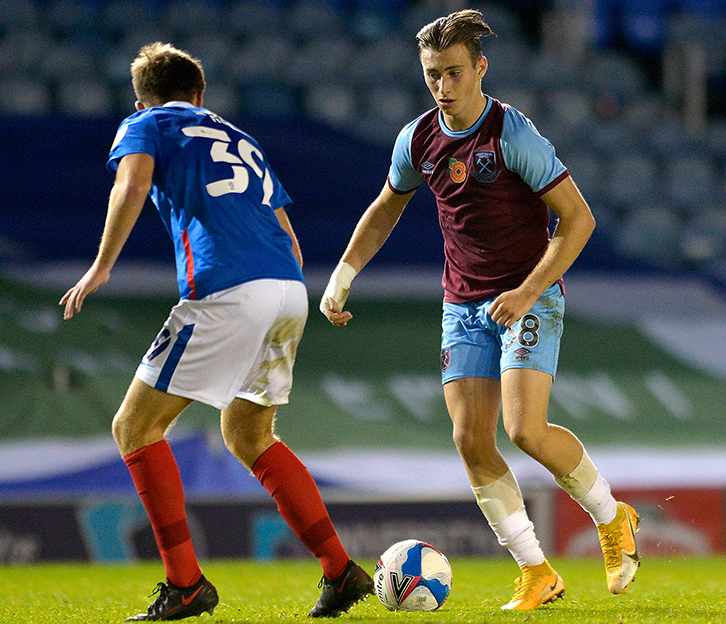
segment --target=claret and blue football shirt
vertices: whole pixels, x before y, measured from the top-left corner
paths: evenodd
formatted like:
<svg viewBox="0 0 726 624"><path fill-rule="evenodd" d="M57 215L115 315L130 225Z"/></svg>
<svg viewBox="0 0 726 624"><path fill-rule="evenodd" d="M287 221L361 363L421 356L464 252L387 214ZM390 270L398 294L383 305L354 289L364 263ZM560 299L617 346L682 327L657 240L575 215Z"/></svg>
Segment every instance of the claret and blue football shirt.
<svg viewBox="0 0 726 624"><path fill-rule="evenodd" d="M210 294L256 279L289 279L303 281L302 271L292 252L292 241L280 225L273 211L291 204L291 200L273 172L257 142L250 136L208 110L183 102L170 102L164 106L145 109L130 116L121 123L110 152L108 166L115 172L122 157L134 153L147 153L155 162L151 197L174 243L178 285L182 299L200 299Z"/></svg>
<svg viewBox="0 0 726 624"><path fill-rule="evenodd" d="M469 129L455 133L447 127L438 108L434 108L407 125L400 133L395 144L388 179L389 186L395 193L409 193L426 181L436 198L440 224L444 239L445 264L442 281L447 302L456 303L487 300L520 285L543 256L549 242L549 209L540 197L569 175L550 143L539 134L531 122L515 109L490 97L478 121Z"/></svg>

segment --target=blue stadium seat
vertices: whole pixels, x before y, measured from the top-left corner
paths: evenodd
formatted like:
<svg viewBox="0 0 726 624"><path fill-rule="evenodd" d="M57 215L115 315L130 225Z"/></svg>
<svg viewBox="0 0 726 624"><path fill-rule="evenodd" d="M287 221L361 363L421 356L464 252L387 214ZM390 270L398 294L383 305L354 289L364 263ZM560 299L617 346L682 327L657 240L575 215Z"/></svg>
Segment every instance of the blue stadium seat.
<svg viewBox="0 0 726 624"><path fill-rule="evenodd" d="M700 211L685 225L682 235L680 247L685 258L694 264L704 264L726 257L726 213L721 206L713 206Z"/></svg>
<svg viewBox="0 0 726 624"><path fill-rule="evenodd" d="M659 172L658 167L652 156L642 153L626 151L612 155L608 162L606 190L608 196L612 202L636 210L642 205L647 203L657 196L659 181Z"/></svg>
<svg viewBox="0 0 726 624"><path fill-rule="evenodd" d="M73 43L57 42L48 49L38 68L39 75L46 80L61 81L73 78L95 76L98 69L95 58L87 48Z"/></svg>
<svg viewBox="0 0 726 624"><path fill-rule="evenodd" d="M106 0L102 5L99 17L99 28L111 41L115 41L123 37L126 33L138 29L144 29L147 25L156 23L160 20L158 6L145 0Z"/></svg>
<svg viewBox="0 0 726 624"><path fill-rule="evenodd" d="M541 88L551 91L565 87L572 88L583 84L583 78L577 65L570 60L551 53L543 53L531 54L526 64L527 72L527 80Z"/></svg>
<svg viewBox="0 0 726 624"><path fill-rule="evenodd" d="M215 32L203 33L196 32L182 39L179 44L191 54L198 58L203 59L204 68L208 83L227 82L229 77L229 59L233 57L239 47L234 39L221 29Z"/></svg>
<svg viewBox="0 0 726 624"><path fill-rule="evenodd" d="M535 88L524 83L517 86L513 85L501 85L491 92L485 88L485 91L497 99L512 106L524 114L537 122L542 121L538 113L541 107L540 104L539 94ZM433 105L433 99L430 104Z"/></svg>
<svg viewBox="0 0 726 624"><path fill-rule="evenodd" d="M16 115L21 116L32 115L46 115L52 111L50 90L45 82L36 79L19 77L0 81L0 113L6 115Z"/></svg>
<svg viewBox="0 0 726 624"><path fill-rule="evenodd" d="M676 0L677 10L681 12L698 18L713 19L718 19L726 17L726 2L723 0Z"/></svg>
<svg viewBox="0 0 726 624"><path fill-rule="evenodd" d="M312 86L332 82L339 82L347 80L347 67L353 60L354 47L349 40L342 36L326 36L310 39L298 48L296 52L289 58L284 71L284 81L290 84L298 86L308 85Z"/></svg>
<svg viewBox="0 0 726 624"><path fill-rule="evenodd" d="M706 139L709 147L713 155L721 160L721 162L726 166L726 120L722 120L718 121L714 121L710 123ZM722 190L726 193L726 187ZM726 176L723 177L726 181Z"/></svg>
<svg viewBox="0 0 726 624"><path fill-rule="evenodd" d="M483 45L483 51L489 63L489 68L483 82L486 88L496 89L500 85L515 86L531 83L531 66L535 59L535 56L522 41L506 41L499 39L488 38Z"/></svg>
<svg viewBox="0 0 726 624"><path fill-rule="evenodd" d="M675 153L665 160L665 188L670 198L678 204L690 207L699 206L711 198L718 182L716 165L708 155L693 153Z"/></svg>
<svg viewBox="0 0 726 624"><path fill-rule="evenodd" d="M344 127L360 113L358 106L358 99L354 90L350 86L331 84L313 84L305 89L304 98L305 113L308 117L322 121L336 127Z"/></svg>
<svg viewBox="0 0 726 624"><path fill-rule="evenodd" d="M222 27L231 35L246 38L280 37L283 26L283 2L274 2L270 0L248 0L248 1L231 3L223 16Z"/></svg>
<svg viewBox="0 0 726 624"><path fill-rule="evenodd" d="M398 86L381 85L364 91L364 104L366 113L372 117L379 119L382 124L394 126L398 128L397 132L421 113L415 94L409 89Z"/></svg>
<svg viewBox="0 0 726 624"><path fill-rule="evenodd" d="M645 93L639 97L623 102L620 115L624 124L634 132L639 133L646 133L653 128L653 119L663 119L665 116L665 105L661 97L653 93Z"/></svg>
<svg viewBox="0 0 726 624"><path fill-rule="evenodd" d="M394 36L364 43L355 48L355 62L351 63L347 71L349 80L357 85L368 86L373 86L383 81L409 86L419 85L423 82L418 68L420 67L416 50L415 43Z"/></svg>
<svg viewBox="0 0 726 624"><path fill-rule="evenodd" d="M574 129L579 129L587 127L596 121L594 97L584 89L575 87L567 87L559 89L543 90L542 105L539 110L551 120L564 127L564 131L570 132Z"/></svg>
<svg viewBox="0 0 726 624"><path fill-rule="evenodd" d="M275 35L268 37L261 35L247 40L238 46L230 56L228 60L228 73L234 80L244 83L249 83L255 80L278 81L282 82L285 69L295 54L296 48L293 41L283 35Z"/></svg>
<svg viewBox="0 0 726 624"><path fill-rule="evenodd" d="M614 94L622 98L632 99L640 97L647 89L646 79L641 69L635 61L621 54L610 52L601 52L593 57L588 64L584 79L589 88L598 93L605 92Z"/></svg>
<svg viewBox="0 0 726 624"><path fill-rule="evenodd" d="M285 27L290 34L302 40L320 38L339 35L343 30L343 17L341 9L337 2L327 2L323 0L300 0L288 7L284 14Z"/></svg>
<svg viewBox="0 0 726 624"><path fill-rule="evenodd" d="M241 114L243 105L241 92L237 87L231 84L217 80L210 83L204 97L204 106L209 109L228 119L234 119Z"/></svg>
<svg viewBox="0 0 726 624"><path fill-rule="evenodd" d="M91 78L82 78L63 81L58 88L58 104L62 114L73 117L97 117L102 116L109 110L113 108L113 93L106 82Z"/></svg>
<svg viewBox="0 0 726 624"><path fill-rule="evenodd" d="M393 8L377 8L375 0L370 2L362 1L354 3L354 8L349 18L349 30L352 37L363 42L372 41L384 41L390 37L395 36L400 22L400 12Z"/></svg>
<svg viewBox="0 0 726 624"><path fill-rule="evenodd" d="M12 31L0 41L0 70L5 75L9 74L28 77L35 73L40 63L53 45L53 39L42 30L34 27L19 31Z"/></svg>
<svg viewBox="0 0 726 624"><path fill-rule="evenodd" d="M584 149L582 145L572 150L558 149L558 154L561 160L570 172L575 183L588 201L605 196L606 167L603 160L591 151Z"/></svg>
<svg viewBox="0 0 726 624"><path fill-rule="evenodd" d="M627 258L638 260L657 266L670 268L680 266L682 257L678 247L680 239L682 223L677 213L664 204L642 206L627 215L621 228L616 232L614 237L616 249Z"/></svg>
<svg viewBox="0 0 726 624"><path fill-rule="evenodd" d="M242 102L241 114L270 118L290 118L300 115L300 105L296 90L280 82L256 80L249 84L241 83L236 87L239 91Z"/></svg>
<svg viewBox="0 0 726 624"><path fill-rule="evenodd" d="M180 37L185 37L190 33L214 33L219 31L222 26L222 14L218 7L212 2L202 2L198 0L172 0L165 8L162 13L163 20L174 35L175 44Z"/></svg>
<svg viewBox="0 0 726 624"><path fill-rule="evenodd" d="M35 27L39 22L40 12L36 3L31 0L0 0L0 31L22 31L28 28Z"/></svg>

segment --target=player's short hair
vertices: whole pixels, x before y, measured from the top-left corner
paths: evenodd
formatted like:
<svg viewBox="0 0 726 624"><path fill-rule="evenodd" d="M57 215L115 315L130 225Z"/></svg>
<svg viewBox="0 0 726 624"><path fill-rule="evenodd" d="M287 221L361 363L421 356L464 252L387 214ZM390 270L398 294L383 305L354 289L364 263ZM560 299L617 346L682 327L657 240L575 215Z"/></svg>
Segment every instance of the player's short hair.
<svg viewBox="0 0 726 624"><path fill-rule="evenodd" d="M425 48L440 52L456 44L463 44L468 51L474 64L482 55L482 38L495 33L484 20L480 11L472 9L467 9L452 13L445 17L441 17L422 28L416 36L419 50L419 55Z"/></svg>
<svg viewBox="0 0 726 624"><path fill-rule="evenodd" d="M198 94L204 91L206 87L204 72L201 62L186 52L178 49L170 44L156 42L142 47L131 65L132 84L137 99L146 106L160 106L170 101L191 101Z"/></svg>

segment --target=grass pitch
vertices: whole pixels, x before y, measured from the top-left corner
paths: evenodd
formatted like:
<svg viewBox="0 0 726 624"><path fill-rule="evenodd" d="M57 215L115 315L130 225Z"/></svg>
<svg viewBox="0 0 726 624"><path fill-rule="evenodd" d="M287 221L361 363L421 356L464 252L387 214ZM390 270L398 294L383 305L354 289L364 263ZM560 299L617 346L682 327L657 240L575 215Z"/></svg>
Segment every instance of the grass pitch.
<svg viewBox="0 0 726 624"><path fill-rule="evenodd" d="M726 621L726 557L647 559L626 594L614 597L607 592L602 564L599 560L550 559L566 583L566 598L532 612L500 612L499 606L511 599L517 567L510 559L452 559L453 585L449 598L440 610L432 613L389 612L372 596L335 621L340 623L453 624L475 623L620 624L661 624L675 622L682 624L714 624ZM74 564L51 564L27 566L0 566L0 622L43 624L115 623L132 614L145 611L151 601L149 594L163 574L160 562L117 566ZM218 587L221 601L212 618L207 615L185 621L202 624L241 623L257 624L292 621L308 622L306 615L319 596L320 569L316 561L289 561L266 563L247 561L215 562L204 564L205 575ZM360 561L371 573L375 562Z"/></svg>

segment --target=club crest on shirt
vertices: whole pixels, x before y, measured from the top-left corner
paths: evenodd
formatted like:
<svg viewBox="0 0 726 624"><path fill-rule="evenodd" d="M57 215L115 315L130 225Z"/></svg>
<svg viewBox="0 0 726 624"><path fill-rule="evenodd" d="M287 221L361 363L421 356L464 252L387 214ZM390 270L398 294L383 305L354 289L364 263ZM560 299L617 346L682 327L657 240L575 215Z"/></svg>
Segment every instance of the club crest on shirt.
<svg viewBox="0 0 726 624"><path fill-rule="evenodd" d="M496 153L490 150L475 150L473 156L473 174L476 180L484 184L489 184L493 182L498 178L499 172L497 164Z"/></svg>
<svg viewBox="0 0 726 624"><path fill-rule="evenodd" d="M448 162L450 170L450 176L453 181L458 184L464 182L467 176L467 169L465 163L462 162L454 158L449 158Z"/></svg>

